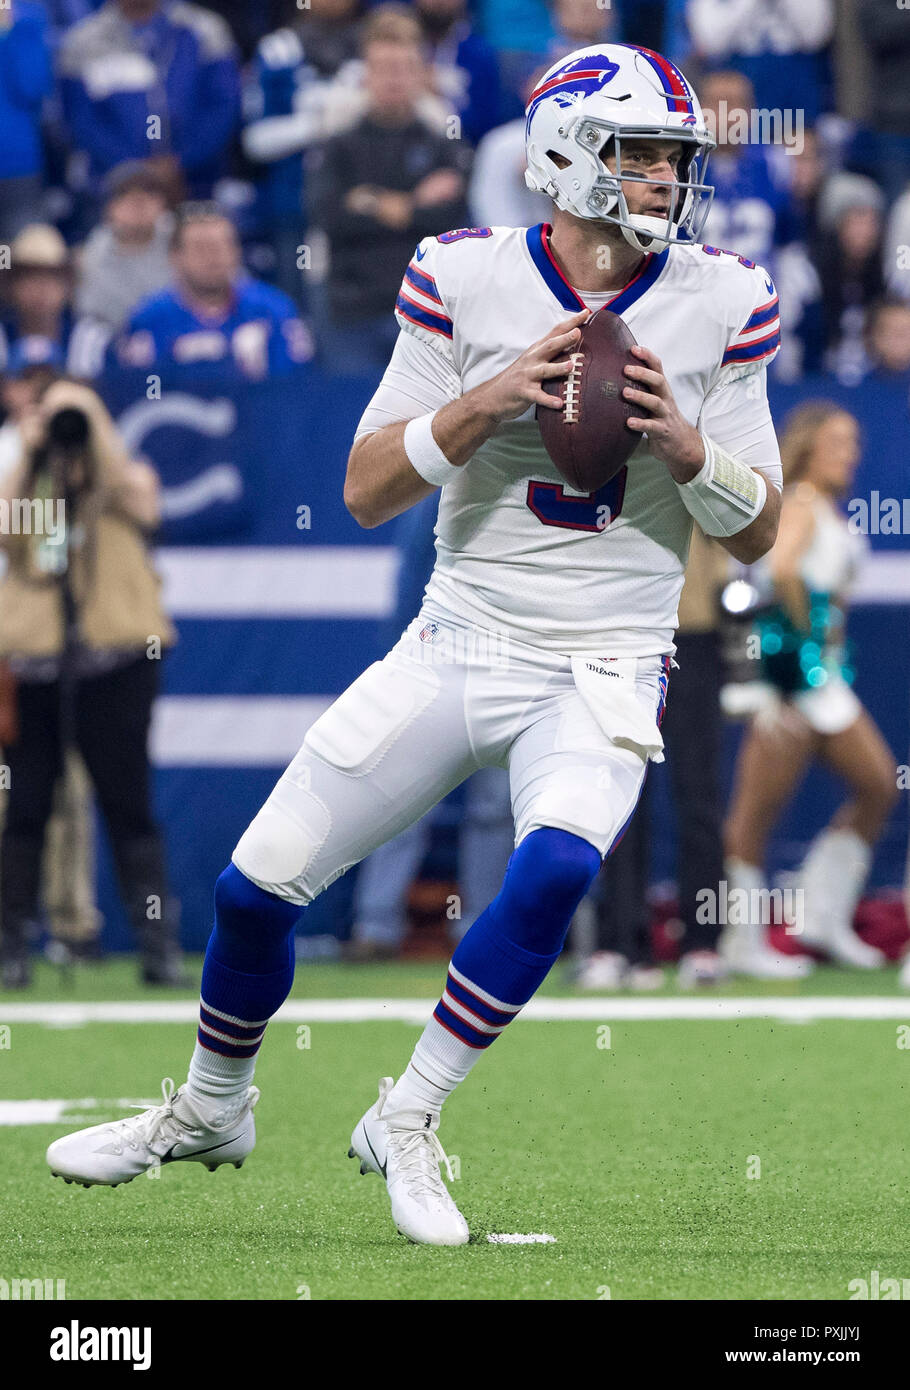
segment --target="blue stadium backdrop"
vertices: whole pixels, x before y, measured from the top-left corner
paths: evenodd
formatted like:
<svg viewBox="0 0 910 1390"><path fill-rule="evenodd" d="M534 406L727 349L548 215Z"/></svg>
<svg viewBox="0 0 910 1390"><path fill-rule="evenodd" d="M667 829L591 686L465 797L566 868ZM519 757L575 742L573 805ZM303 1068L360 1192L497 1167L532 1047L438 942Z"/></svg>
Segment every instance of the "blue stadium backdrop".
<svg viewBox="0 0 910 1390"><path fill-rule="evenodd" d="M187 949L202 949L210 928L212 887L234 844L315 717L381 650L394 600L397 562L388 527L362 532L341 504L344 464L353 430L374 383L330 378L310 364L279 380L237 388L236 380L181 378L179 368L161 382L161 398L149 400L145 373L110 372L101 387L134 450L155 462L164 480L166 516L158 557L167 603L179 627L180 643L166 658L153 738L158 811L166 831L173 885L183 904L183 937ZM872 535L872 554L849 625L858 661L858 688L901 762L907 761L910 698L910 536ZM877 382L849 390L810 380L772 391L776 419L803 398L835 396L860 417L865 433L864 457L854 494L900 498L906 493L906 447L910 410L905 389ZM778 831L773 846L774 867L790 867L830 811L838 789L824 773L812 773ZM903 797L875 859L873 886L898 885L903 878L907 846L908 797ZM672 877L674 827L662 769L655 769L653 872L657 880ZM311 933L348 932L352 875L348 875L305 914L301 929ZM101 852L101 897L107 948L120 950L132 944L112 888L109 858ZM739 731L730 726L728 768Z"/></svg>

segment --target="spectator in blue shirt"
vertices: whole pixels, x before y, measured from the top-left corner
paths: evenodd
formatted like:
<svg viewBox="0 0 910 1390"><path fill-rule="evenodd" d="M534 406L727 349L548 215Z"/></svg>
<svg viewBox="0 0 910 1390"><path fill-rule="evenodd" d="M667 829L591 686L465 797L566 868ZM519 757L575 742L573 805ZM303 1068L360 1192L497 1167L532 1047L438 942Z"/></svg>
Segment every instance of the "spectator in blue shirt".
<svg viewBox="0 0 910 1390"><path fill-rule="evenodd" d="M438 94L452 104L453 112L459 116L460 128L454 133L474 145L499 122L501 101L499 68L496 54L490 43L474 31L467 17L467 0L415 0L415 12L421 24L427 43L433 83Z"/></svg>
<svg viewBox="0 0 910 1390"><path fill-rule="evenodd" d="M64 113L74 145L87 153L94 191L105 174L124 161L151 157L176 186L183 182L192 197L209 196L215 179L223 172L230 143L239 123L240 81L234 42L225 20L206 8L173 0L109 0L101 9L69 30L62 41L60 56Z"/></svg>
<svg viewBox="0 0 910 1390"><path fill-rule="evenodd" d="M27 224L41 220L43 160L40 127L42 102L52 87L52 71L45 16L37 6L25 0L14 0L13 5L0 8L0 127L3 137L0 147L0 241L8 242Z"/></svg>
<svg viewBox="0 0 910 1390"><path fill-rule="evenodd" d="M312 356L310 337L292 301L278 289L247 277L242 271L239 239L231 221L213 204L189 204L178 212L172 245L174 285L139 304L111 351L112 364L162 370L179 367L184 378L217 375L224 383L257 381L291 372Z"/></svg>
<svg viewBox="0 0 910 1390"><path fill-rule="evenodd" d="M710 74L701 84L700 98L708 123L718 142L709 165L709 181L715 188L715 194L701 238L706 243L736 252L772 270L775 247L790 237L790 224L796 221L788 191L776 180L767 150L760 144L751 142L751 113L755 104L751 83L743 74L730 70Z"/></svg>
<svg viewBox="0 0 910 1390"><path fill-rule="evenodd" d="M341 70L359 69L361 0L320 0L308 9L299 9L293 0L285 0L285 25L267 34L259 43L245 83L243 147L246 157L263 169L257 181L256 222L273 250L275 283L299 302L304 299L304 281L297 263L305 224L304 151L332 132L324 111L330 85Z"/></svg>

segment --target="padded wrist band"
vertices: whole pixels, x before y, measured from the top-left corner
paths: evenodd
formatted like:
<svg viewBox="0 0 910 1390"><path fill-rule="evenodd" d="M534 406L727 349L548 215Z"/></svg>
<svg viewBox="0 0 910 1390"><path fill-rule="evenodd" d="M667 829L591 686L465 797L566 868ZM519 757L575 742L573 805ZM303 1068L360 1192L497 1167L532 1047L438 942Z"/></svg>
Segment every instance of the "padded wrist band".
<svg viewBox="0 0 910 1390"><path fill-rule="evenodd" d="M706 436L702 436L705 448L705 462L701 470L690 482L677 485L684 504L706 535L716 537L733 536L747 527L763 510L767 496L767 485L762 475L724 452Z"/></svg>
<svg viewBox="0 0 910 1390"><path fill-rule="evenodd" d="M442 487L460 473L462 469L450 463L437 443L432 432L433 413L410 421L406 427L403 440L408 459L415 471L431 485Z"/></svg>

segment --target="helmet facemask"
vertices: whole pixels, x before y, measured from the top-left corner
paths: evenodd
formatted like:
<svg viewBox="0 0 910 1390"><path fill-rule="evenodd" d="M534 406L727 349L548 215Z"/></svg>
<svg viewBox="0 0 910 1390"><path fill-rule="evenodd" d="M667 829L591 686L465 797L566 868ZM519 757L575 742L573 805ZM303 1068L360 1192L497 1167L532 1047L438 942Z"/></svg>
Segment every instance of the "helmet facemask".
<svg viewBox="0 0 910 1390"><path fill-rule="evenodd" d="M547 190L557 206L575 216L618 226L625 240L643 254L659 249L674 241L697 242L713 198L714 189L703 180L712 140L673 127L631 129L606 120L584 115L568 121L560 133L578 147L578 156L587 166L585 180L573 176L574 159L562 170L554 165L554 173ZM644 174L622 173L622 140L676 140L683 148L677 177L672 180L656 180ZM667 187L671 195L667 215L630 214L622 183L638 183L655 187ZM615 156L616 173L607 168L603 156L609 144Z"/></svg>

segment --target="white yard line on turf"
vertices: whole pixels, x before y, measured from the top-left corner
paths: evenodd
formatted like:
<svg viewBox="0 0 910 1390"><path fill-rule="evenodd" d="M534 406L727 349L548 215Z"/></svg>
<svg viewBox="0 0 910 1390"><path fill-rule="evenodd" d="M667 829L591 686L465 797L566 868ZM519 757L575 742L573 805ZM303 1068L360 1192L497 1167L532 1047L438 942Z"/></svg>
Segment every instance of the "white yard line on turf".
<svg viewBox="0 0 910 1390"><path fill-rule="evenodd" d="M88 1123L93 1124L108 1118L120 1117L123 1111L137 1106L146 1108L155 1104L154 1100L116 1099L103 1100L88 1098L84 1099L48 1099L0 1100L0 1126L16 1126L69 1123L76 1124L79 1120L79 1112L90 1112Z"/></svg>
<svg viewBox="0 0 910 1390"><path fill-rule="evenodd" d="M910 1020L910 996L699 997L629 997L539 998L525 1006L518 1018L535 1021L610 1021L731 1020L769 1018L800 1023L824 1019L851 1020ZM76 1027L92 1023L193 1023L199 1011L196 1000L151 1000L94 1002L8 1002L0 998L0 1024L29 1023L58 1028ZM356 1023L378 1021L424 1024L436 1006L436 999L355 998L347 999L295 999L282 1006L274 1021L290 1023Z"/></svg>
<svg viewBox="0 0 910 1390"><path fill-rule="evenodd" d="M556 1238L546 1233L514 1234L487 1234L487 1243L514 1245L543 1244L556 1243Z"/></svg>

